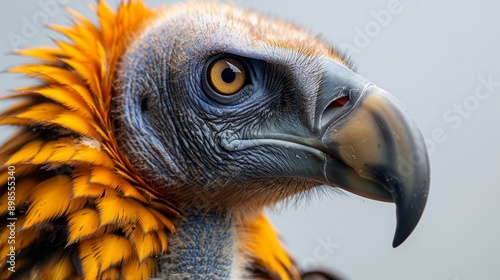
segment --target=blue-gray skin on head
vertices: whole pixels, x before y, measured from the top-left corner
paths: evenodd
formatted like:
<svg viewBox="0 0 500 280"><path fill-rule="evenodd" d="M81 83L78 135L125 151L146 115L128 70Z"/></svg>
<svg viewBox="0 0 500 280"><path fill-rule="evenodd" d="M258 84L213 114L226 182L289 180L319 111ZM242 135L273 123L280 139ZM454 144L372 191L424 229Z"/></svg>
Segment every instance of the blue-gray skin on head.
<svg viewBox="0 0 500 280"><path fill-rule="evenodd" d="M120 147L146 181L175 202L188 215L180 224L173 250L183 251L192 238L186 233L204 231L207 236L217 232L220 237L210 250L228 253L222 259L235 257L221 244L233 244L235 237L227 233L234 214L256 211L283 199L321 185L337 187L374 199L396 202L398 223L394 244L398 245L406 239L416 225L424 209L429 183L429 166L423 138L396 99L349 69L349 64L333 48L291 25L219 4L197 3L174 7L138 36L123 58L116 87L113 121ZM211 64L219 59L236 59L246 71L245 85L232 96L218 94L209 80ZM176 274L167 263L181 263L181 268L194 267L194 273L208 273L188 260L203 258L202 250L189 250L191 257L179 259L176 254L168 256L162 271L165 276ZM227 263L209 272L214 275L225 275L223 271L231 269L231 265ZM207 222L204 216L224 222Z"/></svg>
<svg viewBox="0 0 500 280"><path fill-rule="evenodd" d="M258 206L275 202L319 183L301 179L291 162L282 158L293 156L272 145L252 146L252 139L260 138L258 134L266 130L270 133L298 135L307 134L315 104L315 95L321 82L321 67L322 57L306 57L302 52L256 42L247 36L249 31L231 27L224 23L225 18L212 18L212 26L225 26L212 33L213 27L203 22L193 21L197 15L183 15L181 10L179 15L173 15L142 36L133 46L127 55L120 71L119 95L115 102L115 126L120 143L140 173L145 175L147 181L178 201L191 203L198 198L197 204L206 202L209 207L231 204L235 201L247 201L254 205L259 198ZM250 76L251 84L247 85L241 98L230 104L220 104L205 93L202 81L207 62L222 53L237 56L245 62ZM274 185L272 192L261 198L262 189L270 190L269 185ZM234 186L247 185L244 193Z"/></svg>

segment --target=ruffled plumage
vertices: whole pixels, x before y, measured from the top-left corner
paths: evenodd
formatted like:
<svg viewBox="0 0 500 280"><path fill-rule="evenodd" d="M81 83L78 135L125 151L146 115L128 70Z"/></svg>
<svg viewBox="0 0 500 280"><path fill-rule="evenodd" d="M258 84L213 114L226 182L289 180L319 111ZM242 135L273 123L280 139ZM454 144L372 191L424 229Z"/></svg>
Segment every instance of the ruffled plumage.
<svg viewBox="0 0 500 280"><path fill-rule="evenodd" d="M67 37L67 41L55 41L56 46L20 50L17 54L35 59L35 63L12 68L9 72L27 75L40 81L39 85L16 89L14 93L2 98L19 100L0 115L0 125L11 125L19 128L18 132L0 148L0 209L1 223L5 223L9 217L7 183L11 181L8 171L15 169L15 176L16 270L14 274L7 270L6 259L10 249L8 242L9 229L4 224L0 229L0 278L23 277L35 279L144 279L154 276L157 268L155 256L166 253L168 244L168 234L175 232L173 220L181 217L172 200L163 196L144 182L117 146L110 119L115 74L121 56L136 34L142 30L157 13L138 1L131 0L122 2L115 13L103 0L92 6L98 17L97 25L73 11L68 11L74 19L72 27L50 26ZM296 279L298 274L267 220L263 215L242 227L249 234L244 248L260 268L277 279Z"/></svg>

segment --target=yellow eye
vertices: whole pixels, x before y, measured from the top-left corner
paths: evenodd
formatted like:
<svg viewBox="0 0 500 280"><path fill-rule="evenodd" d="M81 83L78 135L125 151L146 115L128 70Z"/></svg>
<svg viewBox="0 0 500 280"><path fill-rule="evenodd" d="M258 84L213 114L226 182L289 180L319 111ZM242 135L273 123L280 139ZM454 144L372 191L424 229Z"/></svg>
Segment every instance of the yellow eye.
<svg viewBox="0 0 500 280"><path fill-rule="evenodd" d="M226 96L235 94L245 86L247 79L247 74L243 63L238 60L233 58L220 58L215 60L209 65L207 73L208 82L214 91L222 95L226 95Z"/></svg>

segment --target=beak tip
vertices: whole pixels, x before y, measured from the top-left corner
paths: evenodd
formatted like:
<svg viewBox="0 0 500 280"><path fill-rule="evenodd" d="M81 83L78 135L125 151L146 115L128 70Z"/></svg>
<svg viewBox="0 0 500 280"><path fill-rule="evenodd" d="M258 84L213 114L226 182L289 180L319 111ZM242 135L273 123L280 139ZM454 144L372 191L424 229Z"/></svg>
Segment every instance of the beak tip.
<svg viewBox="0 0 500 280"><path fill-rule="evenodd" d="M396 248L402 244L408 237L410 233L400 234L397 230L393 240L392 247L395 248Z"/></svg>
<svg viewBox="0 0 500 280"><path fill-rule="evenodd" d="M413 231L419 222L424 210L426 204L427 198L428 188L419 193L420 197L411 203L403 203L397 204L397 225L394 237L392 246L395 248L402 244L410 235Z"/></svg>
<svg viewBox="0 0 500 280"><path fill-rule="evenodd" d="M394 249L395 248L401 245L409 236L417 225L418 221L412 224L409 223L399 224L399 221L394 237L392 245Z"/></svg>
<svg viewBox="0 0 500 280"><path fill-rule="evenodd" d="M413 221L406 220L402 220L398 219L396 231L394 237L392 246L395 248L401 245L409 236L412 232L416 226L419 220L419 217L416 217L416 219L409 219Z"/></svg>

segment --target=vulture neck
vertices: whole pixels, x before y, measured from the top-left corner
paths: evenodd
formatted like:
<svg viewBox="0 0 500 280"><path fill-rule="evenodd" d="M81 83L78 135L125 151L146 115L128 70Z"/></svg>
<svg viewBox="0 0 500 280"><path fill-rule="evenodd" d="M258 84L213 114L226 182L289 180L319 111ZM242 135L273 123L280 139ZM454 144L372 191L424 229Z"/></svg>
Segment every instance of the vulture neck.
<svg viewBox="0 0 500 280"><path fill-rule="evenodd" d="M236 271L232 271L234 260L234 230L232 220L228 214L214 213L186 213L181 224L177 225L176 232L170 236L168 253L160 258L160 263L162 279L234 279Z"/></svg>

